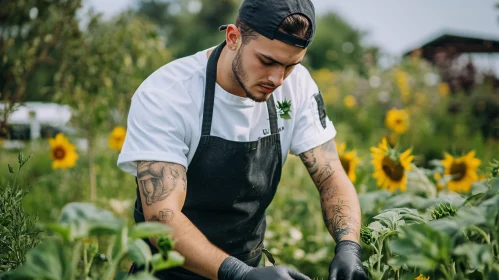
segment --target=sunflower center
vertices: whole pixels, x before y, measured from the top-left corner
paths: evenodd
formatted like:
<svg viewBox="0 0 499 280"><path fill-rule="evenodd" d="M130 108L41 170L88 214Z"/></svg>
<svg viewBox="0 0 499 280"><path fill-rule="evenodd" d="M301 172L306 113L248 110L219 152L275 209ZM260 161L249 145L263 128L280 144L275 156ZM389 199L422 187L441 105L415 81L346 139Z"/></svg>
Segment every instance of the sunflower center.
<svg viewBox="0 0 499 280"><path fill-rule="evenodd" d="M396 163L391 159L389 157L385 156L382 161L382 168L387 177L388 177L393 181L401 181L404 175L404 168L400 163Z"/></svg>
<svg viewBox="0 0 499 280"><path fill-rule="evenodd" d="M342 156L340 156L340 161L346 173L348 174L350 165L350 160L349 160Z"/></svg>
<svg viewBox="0 0 499 280"><path fill-rule="evenodd" d="M60 146L58 146L52 150L52 154L55 159L58 160L64 159L66 152L64 148Z"/></svg>
<svg viewBox="0 0 499 280"><path fill-rule="evenodd" d="M454 163L451 165L450 172L453 178L452 180L455 181L460 181L466 174L466 164L462 162L458 163Z"/></svg>
<svg viewBox="0 0 499 280"><path fill-rule="evenodd" d="M400 119L396 119L395 122L397 124L401 124L402 122L402 120Z"/></svg>

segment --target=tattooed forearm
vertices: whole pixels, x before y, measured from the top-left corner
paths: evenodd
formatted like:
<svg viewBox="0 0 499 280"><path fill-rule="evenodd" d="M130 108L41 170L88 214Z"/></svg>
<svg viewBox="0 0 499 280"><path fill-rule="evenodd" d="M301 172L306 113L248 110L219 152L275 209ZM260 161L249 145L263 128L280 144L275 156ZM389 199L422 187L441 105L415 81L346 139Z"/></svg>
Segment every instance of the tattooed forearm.
<svg viewBox="0 0 499 280"><path fill-rule="evenodd" d="M357 223L353 215L352 209L349 205L348 201L338 199L337 203L333 204L327 209L323 209L323 217L327 228L332 235L336 242L341 241L344 236L354 233Z"/></svg>
<svg viewBox="0 0 499 280"><path fill-rule="evenodd" d="M177 168L181 168L176 164L161 162L142 162L138 164L137 178L142 195L147 205L151 205L156 202L163 200L174 190L177 185L179 177L181 177L182 185L186 188L185 180L179 173Z"/></svg>
<svg viewBox="0 0 499 280"><path fill-rule="evenodd" d="M181 180L182 178L182 185L185 192L187 188L187 177L185 173L183 174Z"/></svg>
<svg viewBox="0 0 499 280"><path fill-rule="evenodd" d="M360 208L357 201L355 201L356 195L355 189L342 169L341 164L334 139L318 147L301 154L300 158L306 167L319 192L323 211L323 217L328 230L336 241L338 242L344 239L357 240L358 242L360 231Z"/></svg>
<svg viewBox="0 0 499 280"><path fill-rule="evenodd" d="M314 150L310 150L299 155L300 158L305 165L309 172L312 177L318 170L318 166L317 168L316 161L317 161L314 155Z"/></svg>
<svg viewBox="0 0 499 280"><path fill-rule="evenodd" d="M165 208L166 209L160 210L159 215L159 217L155 215L152 216L149 220L149 221L158 222L170 223L173 220L174 216L175 216L173 211L169 209Z"/></svg>
<svg viewBox="0 0 499 280"><path fill-rule="evenodd" d="M321 190L324 186L323 184L333 175L334 171L331 167L328 161L321 167L321 170L315 181L316 186Z"/></svg>

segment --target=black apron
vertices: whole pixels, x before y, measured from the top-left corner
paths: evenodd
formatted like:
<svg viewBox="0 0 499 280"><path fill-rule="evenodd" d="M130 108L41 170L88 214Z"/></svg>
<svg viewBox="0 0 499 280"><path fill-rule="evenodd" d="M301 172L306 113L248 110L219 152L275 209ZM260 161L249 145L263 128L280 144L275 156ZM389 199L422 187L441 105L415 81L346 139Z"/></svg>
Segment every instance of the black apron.
<svg viewBox="0 0 499 280"><path fill-rule="evenodd" d="M267 102L271 135L249 142L237 142L210 135L214 105L217 64L220 55L226 43L225 41L213 51L208 61L206 79L202 132L198 147L188 168L187 177L188 185L186 199L182 211L190 220L208 239L212 243L227 253L254 267L258 266L262 256L263 240L266 227L265 210L271 202L274 196L280 179L282 166L282 154L278 129L276 109L272 94ZM206 279L182 268L174 268L158 272L155 276L161 279ZM145 221L138 186L135 206L134 217L137 223ZM154 254L159 251L146 240ZM133 265L131 273L142 270Z"/></svg>

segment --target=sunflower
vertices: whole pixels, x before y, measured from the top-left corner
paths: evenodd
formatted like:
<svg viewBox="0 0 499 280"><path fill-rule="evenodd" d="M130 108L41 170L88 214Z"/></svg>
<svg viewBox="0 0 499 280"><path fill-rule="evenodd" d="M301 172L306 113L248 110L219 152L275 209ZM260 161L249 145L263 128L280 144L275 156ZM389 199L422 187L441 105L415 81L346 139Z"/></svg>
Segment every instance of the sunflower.
<svg viewBox="0 0 499 280"><path fill-rule="evenodd" d="M354 96L350 95L347 95L344 99L344 103L345 105L348 109L352 109L356 107L357 105L357 101Z"/></svg>
<svg viewBox="0 0 499 280"><path fill-rule="evenodd" d="M478 181L477 168L480 166L481 162L479 159L475 158L475 151L473 150L464 156L456 158L446 153L445 155L445 159L441 161L442 165L446 168L444 174L450 176L450 179L447 183L448 188L453 191L460 192L469 192L471 187L472 183Z"/></svg>
<svg viewBox="0 0 499 280"><path fill-rule="evenodd" d="M419 276L414 279L417 280L429 280L430 278L430 276L426 277L422 274L419 275Z"/></svg>
<svg viewBox="0 0 499 280"><path fill-rule="evenodd" d="M356 151L354 150L347 152L346 151L346 145L347 144L343 143L337 147L338 152L340 160L341 163L345 171L352 183L356 182L356 166L357 164L360 160L360 158L356 157Z"/></svg>
<svg viewBox="0 0 499 280"><path fill-rule="evenodd" d="M402 191L406 190L407 175L406 172L412 169L411 163L414 158L411 154L410 148L401 154L395 149L389 148L386 138L383 138L377 147L371 147L372 156L373 158L372 162L375 169L373 176L377 181L377 185L383 189L389 189L390 193L398 189Z"/></svg>
<svg viewBox="0 0 499 280"><path fill-rule="evenodd" d="M109 138L108 144L110 148L114 150L121 151L125 138L126 133L126 129L120 126L118 126L113 129Z"/></svg>
<svg viewBox="0 0 499 280"><path fill-rule="evenodd" d="M394 132L399 135L404 133L408 130L409 124L409 115L407 111L407 110L402 109L400 110L396 109L392 109L387 112L387 114L385 120L385 124L388 128Z"/></svg>
<svg viewBox="0 0 499 280"><path fill-rule="evenodd" d="M58 133L54 138L50 138L49 142L51 149L51 156L53 160L52 164L52 168L55 169L59 168L64 169L74 167L78 158L78 154L75 151L75 146L69 142L67 138L62 133Z"/></svg>

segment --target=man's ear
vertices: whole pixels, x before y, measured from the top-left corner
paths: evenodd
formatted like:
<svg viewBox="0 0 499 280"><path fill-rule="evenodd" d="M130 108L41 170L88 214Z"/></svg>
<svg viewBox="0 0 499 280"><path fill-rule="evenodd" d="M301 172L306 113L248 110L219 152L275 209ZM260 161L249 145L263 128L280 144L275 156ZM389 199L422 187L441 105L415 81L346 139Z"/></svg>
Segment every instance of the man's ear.
<svg viewBox="0 0 499 280"><path fill-rule="evenodd" d="M236 51L239 47L242 42L241 32L239 30L236 25L232 24L227 25L226 34L226 41L228 49L232 51Z"/></svg>

